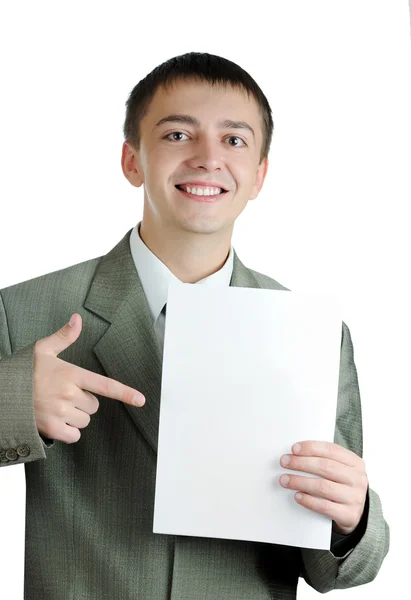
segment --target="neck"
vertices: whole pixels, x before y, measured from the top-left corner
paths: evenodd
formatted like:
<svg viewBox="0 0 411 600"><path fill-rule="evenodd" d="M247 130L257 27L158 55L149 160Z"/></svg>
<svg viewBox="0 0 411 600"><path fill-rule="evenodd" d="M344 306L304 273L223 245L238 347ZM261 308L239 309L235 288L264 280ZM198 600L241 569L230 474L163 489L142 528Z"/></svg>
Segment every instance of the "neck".
<svg viewBox="0 0 411 600"><path fill-rule="evenodd" d="M227 260L230 251L232 230L221 232L221 235L213 234L202 234L193 232L161 227L152 227L150 222L143 216L139 232L141 238L144 243L182 283L195 283L200 280L211 275L221 269Z"/></svg>

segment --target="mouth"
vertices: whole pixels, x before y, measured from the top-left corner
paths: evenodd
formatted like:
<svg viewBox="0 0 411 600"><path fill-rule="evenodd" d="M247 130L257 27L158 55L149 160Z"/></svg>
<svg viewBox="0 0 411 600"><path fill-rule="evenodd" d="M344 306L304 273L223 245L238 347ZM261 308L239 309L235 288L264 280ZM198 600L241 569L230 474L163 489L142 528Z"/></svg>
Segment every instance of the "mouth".
<svg viewBox="0 0 411 600"><path fill-rule="evenodd" d="M200 202L213 202L221 198L225 194L229 192L223 188L214 186L198 185L179 184L174 187L186 196L193 200Z"/></svg>

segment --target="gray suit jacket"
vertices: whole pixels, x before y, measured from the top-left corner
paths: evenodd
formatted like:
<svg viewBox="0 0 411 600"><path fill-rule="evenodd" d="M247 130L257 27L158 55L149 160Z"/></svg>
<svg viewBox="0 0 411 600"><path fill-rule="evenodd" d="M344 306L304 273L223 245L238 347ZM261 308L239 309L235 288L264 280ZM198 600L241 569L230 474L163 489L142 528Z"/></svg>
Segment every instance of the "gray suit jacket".
<svg viewBox="0 0 411 600"><path fill-rule="evenodd" d="M339 557L338 543L333 545L333 552L249 542L153 534L152 529L162 361L147 302L130 252L129 231L109 254L0 290L0 464L5 467L24 462L27 483L25 589L25 600L233 600L294 599L299 575L320 592L363 584L375 577L388 550L389 533L377 494L369 488L365 513L358 531L350 537L353 550L347 555ZM81 313L84 328L77 341L58 356L63 360L111 377L141 391L147 399L143 408L135 408L99 395L100 407L76 444L42 440L35 425L32 395L33 343L62 327L74 312ZM338 410L334 441L362 455L362 432L360 398L349 329L343 324L342 331ZM246 268L235 255L231 285L239 287L286 289L271 278Z"/></svg>

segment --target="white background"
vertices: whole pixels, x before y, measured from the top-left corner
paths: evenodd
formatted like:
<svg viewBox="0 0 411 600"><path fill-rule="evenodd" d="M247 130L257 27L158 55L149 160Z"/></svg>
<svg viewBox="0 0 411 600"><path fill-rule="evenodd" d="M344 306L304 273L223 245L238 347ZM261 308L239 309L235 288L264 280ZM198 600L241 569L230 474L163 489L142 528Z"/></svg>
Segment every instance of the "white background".
<svg viewBox="0 0 411 600"><path fill-rule="evenodd" d="M173 56L190 51L207 51L236 61L255 78L272 105L275 127L268 178L258 199L251 203L237 221L233 242L242 262L295 290L325 290L338 294L353 339L363 405L364 455L371 487L379 493L391 532L391 549L376 580L363 587L329 593L345 600L385 598L392 594L392 585L400 583L400 598L406 597L409 541L409 463L410 339L411 335L409 265L411 250L409 230L411 140L410 24L408 0L313 0L241 4L236 0L199 3L177 0L173 3L105 2L30 1L3 4L0 14L1 95L0 128L1 201L0 288L107 253L142 216L142 191L129 186L120 169L124 103L133 86L158 64ZM7 550L0 566L0 597L14 600L11 588L5 591L6 573L21 570L13 554ZM308 599L320 596L301 580L298 598ZM2 516L1 537L19 527Z"/></svg>

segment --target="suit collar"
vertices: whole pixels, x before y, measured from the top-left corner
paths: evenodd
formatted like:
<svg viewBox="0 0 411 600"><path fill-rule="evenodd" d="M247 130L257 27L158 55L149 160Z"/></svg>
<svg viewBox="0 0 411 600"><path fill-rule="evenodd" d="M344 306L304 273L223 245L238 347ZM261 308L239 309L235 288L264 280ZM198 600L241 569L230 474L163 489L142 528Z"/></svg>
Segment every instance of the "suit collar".
<svg viewBox="0 0 411 600"><path fill-rule="evenodd" d="M161 390L162 362L161 350L156 337L149 305L131 253L129 241L131 230L129 230L116 246L107 254L100 259L84 305L85 309L108 322L106 331L94 348L95 353L108 377L115 379L143 393L146 398L146 404L141 408L135 408L126 404L122 404L155 452L157 446ZM246 287L257 288L261 287L252 273L241 262L233 249L233 269L230 285L236 287Z"/></svg>

